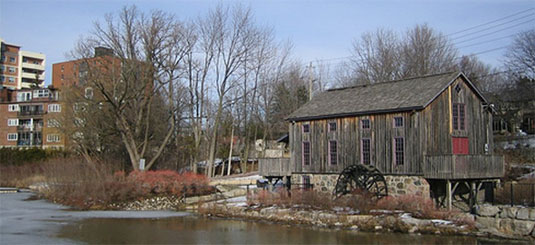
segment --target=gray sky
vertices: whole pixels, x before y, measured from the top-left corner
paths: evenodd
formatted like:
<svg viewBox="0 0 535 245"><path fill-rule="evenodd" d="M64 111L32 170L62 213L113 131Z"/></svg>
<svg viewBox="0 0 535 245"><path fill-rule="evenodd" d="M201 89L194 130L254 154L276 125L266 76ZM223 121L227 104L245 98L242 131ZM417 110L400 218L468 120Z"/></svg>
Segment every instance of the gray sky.
<svg viewBox="0 0 535 245"><path fill-rule="evenodd" d="M510 45L513 34L535 27L535 0L428 0L324 1L312 1L252 0L248 1L156 0L139 0L135 1L115 0L70 0L0 0L0 37L7 42L22 46L24 50L44 53L47 57L46 84L51 84L51 64L67 60L66 54L70 51L80 36L89 34L94 21L102 20L105 13L118 12L125 4L135 4L143 11L159 9L175 14L179 18L185 20L199 17L221 2L230 4L238 2L251 7L256 18L257 23L273 27L276 37L280 40L290 39L294 45L294 57L306 62L320 60L325 63L334 64L343 60L338 58L348 56L352 41L364 32L373 31L380 27L402 32L415 25L425 23L451 38L463 55L476 54L483 61L499 68L506 45ZM466 31L451 35L462 30Z"/></svg>

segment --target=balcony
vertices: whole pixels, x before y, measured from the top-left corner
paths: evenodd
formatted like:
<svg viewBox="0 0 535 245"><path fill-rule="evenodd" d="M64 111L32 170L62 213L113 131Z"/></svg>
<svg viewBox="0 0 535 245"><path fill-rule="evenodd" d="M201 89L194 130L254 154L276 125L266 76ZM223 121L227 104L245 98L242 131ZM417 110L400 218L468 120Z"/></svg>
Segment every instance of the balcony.
<svg viewBox="0 0 535 245"><path fill-rule="evenodd" d="M28 111L20 111L18 112L18 116L31 116L42 115L46 113L42 110L30 110Z"/></svg>
<svg viewBox="0 0 535 245"><path fill-rule="evenodd" d="M290 158L260 158L259 161L259 175L264 176L290 176L291 174Z"/></svg>
<svg viewBox="0 0 535 245"><path fill-rule="evenodd" d="M16 128L20 131L42 131L43 125L42 125L37 124L32 127L31 125L20 125Z"/></svg>
<svg viewBox="0 0 535 245"><path fill-rule="evenodd" d="M36 79L36 76L37 74L29 72L22 72L22 78L34 80ZM43 80L45 79L45 75L43 74L41 74L37 77L39 77L39 80Z"/></svg>
<svg viewBox="0 0 535 245"><path fill-rule="evenodd" d="M17 142L17 146L25 147L41 146L42 144L42 140L34 140L34 142L32 142L29 140L18 140Z"/></svg>
<svg viewBox="0 0 535 245"><path fill-rule="evenodd" d="M23 68L26 68L31 69L44 71L45 69L44 65L39 64L35 64L28 62L23 62L22 65Z"/></svg>
<svg viewBox="0 0 535 245"><path fill-rule="evenodd" d="M431 179L490 179L503 177L504 173L504 162L503 157L499 156L485 155L437 155L433 156L425 156L423 168L424 177Z"/></svg>

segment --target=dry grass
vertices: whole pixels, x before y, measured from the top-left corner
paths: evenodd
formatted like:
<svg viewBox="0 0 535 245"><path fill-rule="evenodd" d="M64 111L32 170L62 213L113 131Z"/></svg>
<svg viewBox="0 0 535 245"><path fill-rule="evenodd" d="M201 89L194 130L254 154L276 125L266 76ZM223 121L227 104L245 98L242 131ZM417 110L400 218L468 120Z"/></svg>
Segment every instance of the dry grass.
<svg viewBox="0 0 535 245"><path fill-rule="evenodd" d="M433 201L429 198L414 195L390 196L378 200L368 193L355 193L335 199L330 195L323 192L318 192L311 190L293 190L289 192L285 190L281 190L274 192L264 190L260 190L255 194L249 195L247 200L248 206L257 205L263 207L274 206L286 208L297 207L317 210L332 211L336 208L340 209L357 211L361 214L368 214L373 210L386 210L390 211L401 210L401 211L411 213L413 217L428 219L439 219L456 220L458 216L459 212L436 208ZM463 220L458 221L462 223L467 223Z"/></svg>

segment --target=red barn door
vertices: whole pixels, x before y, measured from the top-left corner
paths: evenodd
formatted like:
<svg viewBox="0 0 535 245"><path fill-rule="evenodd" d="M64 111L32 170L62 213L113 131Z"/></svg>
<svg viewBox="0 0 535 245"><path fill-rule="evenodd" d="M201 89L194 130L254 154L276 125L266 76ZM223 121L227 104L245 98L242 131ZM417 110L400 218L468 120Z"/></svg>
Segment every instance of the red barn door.
<svg viewBox="0 0 535 245"><path fill-rule="evenodd" d="M465 155L469 154L469 142L467 137L452 137L453 153L454 154L461 155Z"/></svg>

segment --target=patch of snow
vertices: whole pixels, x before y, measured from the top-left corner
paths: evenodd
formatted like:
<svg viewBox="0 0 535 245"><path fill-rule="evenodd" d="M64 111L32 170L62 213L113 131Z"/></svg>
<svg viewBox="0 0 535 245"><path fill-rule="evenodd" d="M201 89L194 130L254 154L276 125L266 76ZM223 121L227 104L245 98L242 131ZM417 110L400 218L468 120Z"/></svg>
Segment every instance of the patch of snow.
<svg viewBox="0 0 535 245"><path fill-rule="evenodd" d="M436 224L447 225L449 225L453 223L453 222L445 220L437 219L433 219L430 221Z"/></svg>
<svg viewBox="0 0 535 245"><path fill-rule="evenodd" d="M250 175L252 176L248 176L235 178L232 179L239 180L247 180L256 179L260 179L263 177L259 175Z"/></svg>

